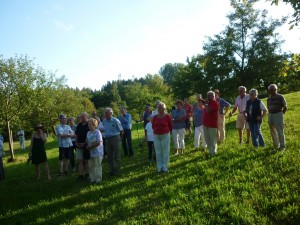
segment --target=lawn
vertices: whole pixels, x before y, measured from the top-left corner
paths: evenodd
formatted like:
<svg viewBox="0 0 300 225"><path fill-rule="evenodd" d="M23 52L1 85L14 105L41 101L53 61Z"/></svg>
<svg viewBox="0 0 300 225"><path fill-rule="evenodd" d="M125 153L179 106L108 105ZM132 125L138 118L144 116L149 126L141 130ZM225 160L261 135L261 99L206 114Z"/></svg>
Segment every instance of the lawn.
<svg viewBox="0 0 300 225"><path fill-rule="evenodd" d="M109 177L107 161L103 160L103 182L99 185L92 185L87 181L76 181L77 173L62 177L57 176L58 170L58 156L57 139L49 138L47 145L47 154L53 179L48 182L44 172L41 180L35 181L34 165L26 165L29 142L25 151L19 150L18 143L15 143L16 163L7 163L9 156L8 151L3 159L6 175L6 180L0 182L0 224L116 224L256 224L300 224L300 215L299 211L300 203L300 141L300 118L298 113L300 109L300 92L285 95L289 108L285 116L287 148L284 153L273 153L267 121L263 122L263 134L267 144L266 148L253 149L250 145L239 146L237 134L235 127L235 118L227 119L226 125L227 137L226 142L220 145L216 156L210 157L193 149L193 139L187 140L185 153L179 156L171 155L169 173L161 175L156 173L155 164L147 166L147 149L138 145L143 136L142 124L133 124L133 136L136 155L134 158L122 158L122 168L121 175L117 177Z"/></svg>

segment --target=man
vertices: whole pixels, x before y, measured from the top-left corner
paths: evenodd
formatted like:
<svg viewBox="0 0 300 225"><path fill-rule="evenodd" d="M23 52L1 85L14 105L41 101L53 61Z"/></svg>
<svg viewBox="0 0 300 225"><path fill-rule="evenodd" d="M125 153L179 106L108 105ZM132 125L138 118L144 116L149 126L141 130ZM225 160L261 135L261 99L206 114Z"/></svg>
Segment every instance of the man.
<svg viewBox="0 0 300 225"><path fill-rule="evenodd" d="M219 104L216 100L215 98L215 94L212 90L207 93L207 100L205 104L205 106L203 118L203 128L205 140L210 155L215 155L217 152L217 138L218 118Z"/></svg>
<svg viewBox="0 0 300 225"><path fill-rule="evenodd" d="M123 129L122 144L123 149L124 153L124 156L127 157L127 156L132 157L134 156L134 151L132 145L132 136L131 132L132 126L132 120L131 116L127 111L125 107L121 107L120 110L120 115L118 118L121 124Z"/></svg>
<svg viewBox="0 0 300 225"><path fill-rule="evenodd" d="M114 111L110 108L106 108L105 111L105 117L103 121L104 131L105 131L106 145L107 150L109 167L110 176L117 175L120 173L120 163L121 159L120 154L120 148L119 146L120 136L122 136L123 130L120 121L112 116L113 112Z"/></svg>
<svg viewBox="0 0 300 225"><path fill-rule="evenodd" d="M249 96L250 95L246 94L246 87L242 86L241 85L238 89L239 93L239 96L237 96L235 102L234 107L232 111L229 115L231 117L238 109L238 114L236 123L236 127L238 131L239 139L239 144L242 145L243 143L243 129L246 128L247 132L247 142L245 143L249 144L250 132L250 130L247 122L244 116L244 112L246 109L247 101L249 100Z"/></svg>
<svg viewBox="0 0 300 225"><path fill-rule="evenodd" d="M82 122L79 122L76 128L75 135L75 142L77 147L76 152L76 156L78 168L78 173L79 175L77 179L79 180L83 180L87 178L88 178L89 171L88 166L89 154L89 150L86 150L86 142L87 134L89 130L88 123L88 115L86 112L82 112L80 116L80 121Z"/></svg>
<svg viewBox="0 0 300 225"><path fill-rule="evenodd" d="M191 126L191 122L192 110L193 108L191 104L189 104L189 100L188 98L184 98L184 103L182 108L184 109L186 113L185 122L185 130L189 131L188 132L188 138L192 137L191 136L191 131L192 133Z"/></svg>
<svg viewBox="0 0 300 225"><path fill-rule="evenodd" d="M18 138L19 136L20 149L23 150L25 149L25 135L24 131L20 128L17 133Z"/></svg>
<svg viewBox="0 0 300 225"><path fill-rule="evenodd" d="M268 91L270 95L267 100L267 108L269 112L269 116L268 120L271 134L275 152L278 148L280 151L284 151L286 146L284 131L284 116L283 116L287 109L287 104L285 99L282 95L277 93L277 86L276 84L272 84L268 86Z"/></svg>
<svg viewBox="0 0 300 225"><path fill-rule="evenodd" d="M67 123L67 117L63 114L62 113L59 117L60 123L56 128L56 134L58 138L59 146L59 174L60 176L67 175L68 175L68 168L69 164L70 154L72 143L71 138L74 134L71 128Z"/></svg>
<svg viewBox="0 0 300 225"><path fill-rule="evenodd" d="M216 100L219 104L218 122L218 134L217 138L218 140L218 144L221 144L225 139L225 117L231 105L226 101L222 98L220 98L220 91L217 89L214 90Z"/></svg>
<svg viewBox="0 0 300 225"><path fill-rule="evenodd" d="M93 111L92 114L92 118L96 119L99 125L100 121L100 117L98 116L96 111Z"/></svg>

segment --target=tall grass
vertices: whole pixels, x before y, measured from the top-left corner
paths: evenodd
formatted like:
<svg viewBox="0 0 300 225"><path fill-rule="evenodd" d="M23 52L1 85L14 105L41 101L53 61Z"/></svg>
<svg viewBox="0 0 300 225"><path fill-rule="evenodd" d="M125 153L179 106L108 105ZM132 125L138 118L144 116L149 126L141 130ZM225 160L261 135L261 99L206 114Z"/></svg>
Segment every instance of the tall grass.
<svg viewBox="0 0 300 225"><path fill-rule="evenodd" d="M76 181L76 174L62 177L57 176L58 168L58 154L57 141L50 138L47 145L47 153L53 180L48 181L44 172L41 180L35 181L33 165L26 165L28 148L24 151L18 149L18 143L15 143L15 152L17 161L13 163L7 163L8 153L4 160L6 180L0 182L0 224L121 224L293 224L300 224L299 208L300 204L299 176L300 172L299 140L300 136L299 105L300 92L285 95L290 109L285 114L287 149L284 153L273 153L270 134L266 119L263 123L262 129L267 147L255 149L250 145L239 146L237 133L234 119L227 120L226 125L227 137L226 142L219 146L217 156L211 157L193 149L193 140L187 140L185 154L177 156L171 155L169 173L162 175L156 173L155 164L148 166L147 161L148 154L146 147L140 148L138 145L143 137L142 124L133 124L133 135L136 158L122 158L122 168L121 175L117 177L108 177L107 160L103 160L103 182L99 185L90 185L88 181Z"/></svg>

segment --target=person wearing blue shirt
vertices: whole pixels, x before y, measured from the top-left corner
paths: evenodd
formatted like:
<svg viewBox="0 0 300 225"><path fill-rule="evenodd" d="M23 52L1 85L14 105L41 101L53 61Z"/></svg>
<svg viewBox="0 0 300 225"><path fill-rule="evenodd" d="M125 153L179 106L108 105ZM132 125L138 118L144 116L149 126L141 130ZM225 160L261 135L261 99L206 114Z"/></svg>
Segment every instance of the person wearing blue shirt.
<svg viewBox="0 0 300 225"><path fill-rule="evenodd" d="M225 139L225 118L226 114L231 106L229 102L226 101L222 98L220 98L220 91L217 89L214 90L216 100L219 104L218 124L218 133L217 140L218 144L221 144Z"/></svg>
<svg viewBox="0 0 300 225"><path fill-rule="evenodd" d="M106 108L105 111L105 118L103 121L103 125L105 133L106 142L106 146L108 157L109 168L110 174L111 176L120 174L120 163L121 159L120 154L120 148L119 144L120 140L120 135L122 135L123 131L122 125L121 125L120 121L112 116L113 112L114 111L110 108Z"/></svg>
<svg viewBox="0 0 300 225"><path fill-rule="evenodd" d="M118 118L124 130L122 138L122 145L125 157L129 156L132 157L134 156L134 151L132 145L132 136L131 132L132 126L132 120L131 116L127 111L125 107L121 107L120 110L121 113L119 117Z"/></svg>

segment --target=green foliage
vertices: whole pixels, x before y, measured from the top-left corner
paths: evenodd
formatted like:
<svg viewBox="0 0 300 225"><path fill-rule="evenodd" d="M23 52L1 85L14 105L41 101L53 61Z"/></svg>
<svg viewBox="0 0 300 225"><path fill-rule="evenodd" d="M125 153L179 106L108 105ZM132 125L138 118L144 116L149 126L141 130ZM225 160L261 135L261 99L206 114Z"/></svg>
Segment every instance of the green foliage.
<svg viewBox="0 0 300 225"><path fill-rule="evenodd" d="M107 160L103 160L103 182L99 185L91 185L86 181L76 181L76 174L62 177L57 176L57 160L58 153L56 140L49 138L47 145L47 154L53 181L47 181L45 173L42 173L42 179L36 182L34 178L34 166L25 164L27 156L29 141L26 142L26 151L16 150L17 163L7 163L7 156L3 158L6 175L6 180L0 182L0 200L5 204L0 204L0 224L131 224L282 224L298 224L300 217L299 187L300 159L300 122L298 118L300 92L285 95L289 108L285 115L285 131L287 143L287 150L283 153L273 153L271 139L267 121L263 121L262 131L267 145L266 148L255 149L250 146L237 146L238 138L235 126L235 119L227 120L226 125L226 140L218 149L218 156L210 157L198 151L194 151L193 140L186 141L186 149L184 155L175 156L171 153L169 173L161 175L156 173L155 163L148 167L147 162L148 153L145 146L141 148L137 147L143 136L142 122L133 127L133 138L136 154L135 158L122 158L121 176L109 178Z"/></svg>

